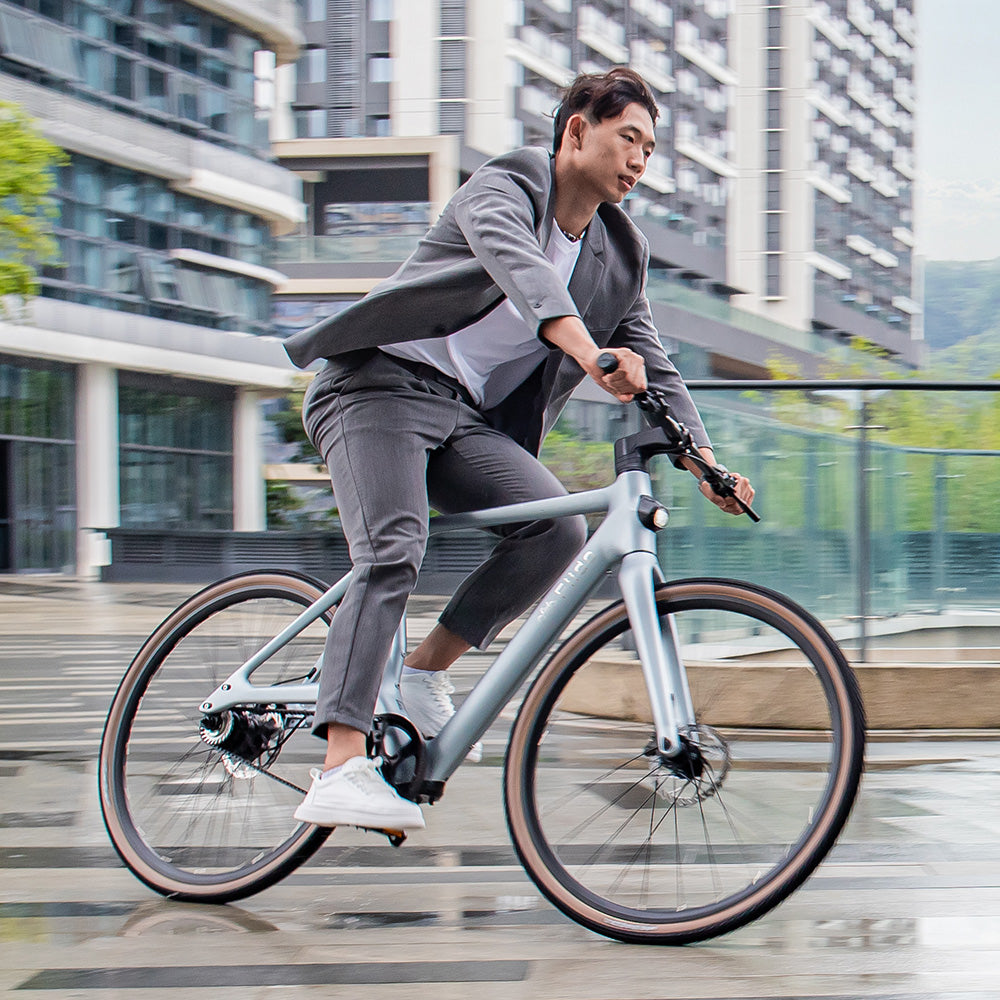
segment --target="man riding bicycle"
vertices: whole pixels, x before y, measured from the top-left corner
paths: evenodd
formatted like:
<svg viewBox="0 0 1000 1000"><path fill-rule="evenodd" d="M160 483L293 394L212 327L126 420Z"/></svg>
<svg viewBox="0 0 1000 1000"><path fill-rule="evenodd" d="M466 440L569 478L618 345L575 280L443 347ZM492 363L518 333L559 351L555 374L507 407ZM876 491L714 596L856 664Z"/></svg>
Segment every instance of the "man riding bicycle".
<svg viewBox="0 0 1000 1000"><path fill-rule="evenodd" d="M328 631L313 730L327 741L327 755L295 817L306 823L409 829L424 827L420 807L395 793L365 754L384 664L424 554L429 509L454 512L563 495L566 491L536 457L542 440L578 383L587 375L623 403L649 386L664 393L676 417L688 426L704 458L715 464L709 439L689 394L659 341L645 293L649 245L619 205L642 175L655 143L656 102L643 79L627 68L578 77L569 87L556 115L553 154L539 147L518 149L487 162L458 190L407 262L359 302L286 341L287 354L300 367L328 359L307 393L302 415L308 434L327 463L355 573ZM466 649L486 647L499 631L543 595L585 541L585 522L580 516L498 527L501 539L490 557L462 583L429 636L407 655L399 692L408 717L425 736L435 736L454 710L445 671ZM741 513L736 499L718 497L704 480L700 490L725 512ZM736 475L736 497L748 504L755 493L746 478ZM596 362L602 351L616 356L617 371L605 375Z"/></svg>

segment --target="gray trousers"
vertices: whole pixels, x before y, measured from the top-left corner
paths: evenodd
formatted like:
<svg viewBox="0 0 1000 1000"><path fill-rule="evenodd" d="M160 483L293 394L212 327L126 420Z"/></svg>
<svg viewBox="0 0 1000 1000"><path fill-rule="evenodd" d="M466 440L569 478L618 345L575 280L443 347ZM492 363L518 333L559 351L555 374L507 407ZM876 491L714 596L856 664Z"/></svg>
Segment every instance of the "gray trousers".
<svg viewBox="0 0 1000 1000"><path fill-rule="evenodd" d="M306 431L327 464L354 568L353 579L333 618L326 641L313 732L325 737L327 723L336 722L367 732L371 724L384 665L425 552L429 507L449 513L563 495L566 491L550 471L507 436L490 427L460 390L418 377L379 351L342 356L329 361L308 389L302 413ZM442 625L474 647L484 648L500 629L542 596L586 539L586 521L581 516L495 527L500 539L489 558L464 581L439 618Z"/></svg>

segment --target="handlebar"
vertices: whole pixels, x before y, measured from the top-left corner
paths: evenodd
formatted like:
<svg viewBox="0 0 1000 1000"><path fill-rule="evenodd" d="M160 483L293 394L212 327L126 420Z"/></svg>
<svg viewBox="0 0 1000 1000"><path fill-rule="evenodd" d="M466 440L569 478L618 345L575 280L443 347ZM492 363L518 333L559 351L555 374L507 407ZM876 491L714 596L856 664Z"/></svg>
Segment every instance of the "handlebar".
<svg viewBox="0 0 1000 1000"><path fill-rule="evenodd" d="M744 513L754 522L760 522L760 516L747 504L738 497L735 492L736 480L726 467L708 462L699 452L687 427L672 416L665 396L653 388L634 395L633 400L639 409L650 415L654 424L665 432L668 438L669 454L676 459L687 458L701 471L703 479L718 496L734 499ZM601 352L596 361L598 368L605 374L610 374L617 370L619 363L617 357L609 352Z"/></svg>

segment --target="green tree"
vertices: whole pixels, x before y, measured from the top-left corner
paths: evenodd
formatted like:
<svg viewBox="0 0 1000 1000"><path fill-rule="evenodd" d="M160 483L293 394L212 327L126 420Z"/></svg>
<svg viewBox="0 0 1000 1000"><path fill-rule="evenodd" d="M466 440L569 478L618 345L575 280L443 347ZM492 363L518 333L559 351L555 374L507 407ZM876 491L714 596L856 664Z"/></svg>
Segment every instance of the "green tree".
<svg viewBox="0 0 1000 1000"><path fill-rule="evenodd" d="M56 213L55 203L49 194L54 184L53 168L68 161L65 152L42 136L31 119L15 104L0 100L0 297L11 295L28 298L37 292L36 272L39 265L58 258L58 246L51 232L50 220Z"/></svg>
<svg viewBox="0 0 1000 1000"><path fill-rule="evenodd" d="M306 435L302 421L302 406L305 393L311 381L308 375L295 376L293 387L284 395L282 408L270 414L269 418L275 426L286 444L294 444L297 448L291 457L291 461L322 466L323 462Z"/></svg>

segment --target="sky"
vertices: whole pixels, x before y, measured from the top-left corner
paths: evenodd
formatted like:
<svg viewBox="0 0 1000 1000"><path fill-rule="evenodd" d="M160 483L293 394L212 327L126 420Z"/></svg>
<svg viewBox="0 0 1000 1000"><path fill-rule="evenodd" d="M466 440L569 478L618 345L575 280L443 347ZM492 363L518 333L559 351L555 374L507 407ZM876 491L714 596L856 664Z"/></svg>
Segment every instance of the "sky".
<svg viewBox="0 0 1000 1000"><path fill-rule="evenodd" d="M928 260L989 260L1000 257L1000 56L1000 0L915 0L918 34L916 140L917 179L916 196L917 251Z"/></svg>

